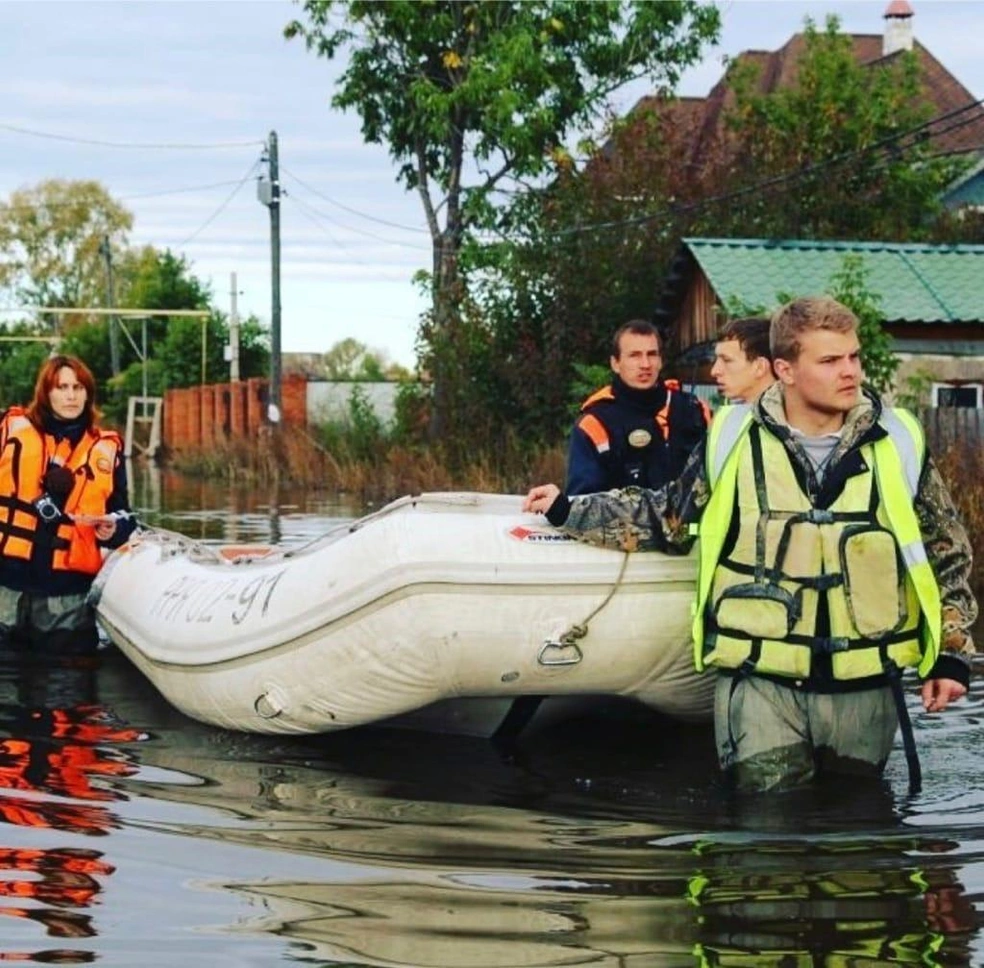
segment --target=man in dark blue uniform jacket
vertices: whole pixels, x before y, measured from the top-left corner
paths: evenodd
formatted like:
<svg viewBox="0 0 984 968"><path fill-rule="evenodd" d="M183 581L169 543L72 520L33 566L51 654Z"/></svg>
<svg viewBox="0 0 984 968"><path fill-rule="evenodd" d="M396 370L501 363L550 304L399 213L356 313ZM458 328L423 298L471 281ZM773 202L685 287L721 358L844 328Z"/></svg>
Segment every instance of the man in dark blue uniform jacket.
<svg viewBox="0 0 984 968"><path fill-rule="evenodd" d="M595 392L584 402L570 438L567 464L566 491L569 495L593 493L633 485L654 489L679 475L691 450L703 439L710 418L707 406L695 396L680 389L678 382L661 380L662 346L658 330L645 320L633 320L620 327L614 335L610 364L614 375L610 384Z"/></svg>

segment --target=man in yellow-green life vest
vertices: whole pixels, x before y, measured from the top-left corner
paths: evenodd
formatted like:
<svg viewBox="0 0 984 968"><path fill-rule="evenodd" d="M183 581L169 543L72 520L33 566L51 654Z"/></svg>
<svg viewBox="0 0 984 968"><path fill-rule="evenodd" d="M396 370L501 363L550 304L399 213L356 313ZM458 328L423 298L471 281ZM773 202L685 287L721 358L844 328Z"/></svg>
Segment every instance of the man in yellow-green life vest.
<svg viewBox="0 0 984 968"><path fill-rule="evenodd" d="M699 559L693 632L696 668L717 674L714 719L719 761L741 791L791 788L828 774L880 776L901 725L912 785L918 788L918 766L900 676L913 667L922 681L920 698L926 712L937 713L967 693L977 606L969 586L971 552L968 537L912 414L887 406L864 386L856 316L839 302L824 296L796 299L777 310L770 321L770 341L777 381L751 405L724 407L714 417L705 446L696 448L679 478L659 490L639 488L570 497L551 484L531 488L524 506L576 538L603 546L684 552L699 538Z"/></svg>
<svg viewBox="0 0 984 968"><path fill-rule="evenodd" d="M733 403L752 403L775 382L770 345L770 318L754 316L731 320L722 327L718 334L710 373L725 401Z"/></svg>

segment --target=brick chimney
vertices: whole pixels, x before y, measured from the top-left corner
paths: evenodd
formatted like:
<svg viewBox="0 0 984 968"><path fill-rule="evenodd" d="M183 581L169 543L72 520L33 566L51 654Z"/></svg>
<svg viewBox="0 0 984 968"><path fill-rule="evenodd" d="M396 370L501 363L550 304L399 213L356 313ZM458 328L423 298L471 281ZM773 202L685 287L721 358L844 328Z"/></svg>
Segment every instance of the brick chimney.
<svg viewBox="0 0 984 968"><path fill-rule="evenodd" d="M884 14L885 26L883 38L883 56L887 56L901 50L911 50L913 46L912 18L914 12L908 0L891 0Z"/></svg>

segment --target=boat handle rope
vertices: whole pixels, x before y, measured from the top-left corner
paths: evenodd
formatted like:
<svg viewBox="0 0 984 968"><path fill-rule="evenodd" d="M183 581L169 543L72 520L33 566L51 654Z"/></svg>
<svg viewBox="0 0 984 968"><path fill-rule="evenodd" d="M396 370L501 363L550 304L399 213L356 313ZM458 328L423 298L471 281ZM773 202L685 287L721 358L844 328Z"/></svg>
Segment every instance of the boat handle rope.
<svg viewBox="0 0 984 968"><path fill-rule="evenodd" d="M555 666L574 665L580 662L583 657L582 649L577 644L577 640L584 638L589 630L589 623L607 606L622 583L627 567L630 552L623 552L622 559L617 577L603 600L579 623L574 623L556 639L550 639L544 642L537 655L537 664L545 666ZM547 655L553 650L573 650L573 654L551 658Z"/></svg>

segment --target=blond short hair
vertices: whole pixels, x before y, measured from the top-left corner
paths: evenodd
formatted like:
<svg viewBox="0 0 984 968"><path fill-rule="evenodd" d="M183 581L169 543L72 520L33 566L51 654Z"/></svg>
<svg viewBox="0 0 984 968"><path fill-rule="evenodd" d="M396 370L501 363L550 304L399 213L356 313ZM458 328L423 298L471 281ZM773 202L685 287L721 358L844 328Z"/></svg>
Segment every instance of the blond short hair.
<svg viewBox="0 0 984 968"><path fill-rule="evenodd" d="M771 317L770 330L770 345L773 359L782 359L794 363L798 358L802 349L800 339L804 333L817 330L827 330L841 333L856 332L859 322L857 316L846 306L829 296L799 297L778 308Z"/></svg>

